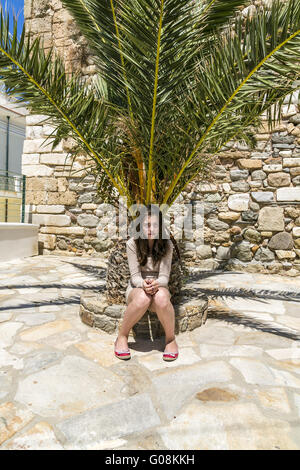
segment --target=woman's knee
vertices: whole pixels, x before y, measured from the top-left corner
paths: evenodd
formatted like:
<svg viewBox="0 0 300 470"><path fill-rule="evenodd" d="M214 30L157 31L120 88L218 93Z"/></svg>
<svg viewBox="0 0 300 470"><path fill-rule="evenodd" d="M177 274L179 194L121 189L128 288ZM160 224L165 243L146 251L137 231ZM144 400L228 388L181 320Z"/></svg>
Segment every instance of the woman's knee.
<svg viewBox="0 0 300 470"><path fill-rule="evenodd" d="M135 288L131 293L131 302L135 302L134 303L137 308L146 308L150 305L151 301L152 300L150 296L148 296L142 288Z"/></svg>
<svg viewBox="0 0 300 470"><path fill-rule="evenodd" d="M153 307L155 307L157 306L161 308L166 308L170 303L170 297L169 292L167 289L161 288L154 294L153 299Z"/></svg>

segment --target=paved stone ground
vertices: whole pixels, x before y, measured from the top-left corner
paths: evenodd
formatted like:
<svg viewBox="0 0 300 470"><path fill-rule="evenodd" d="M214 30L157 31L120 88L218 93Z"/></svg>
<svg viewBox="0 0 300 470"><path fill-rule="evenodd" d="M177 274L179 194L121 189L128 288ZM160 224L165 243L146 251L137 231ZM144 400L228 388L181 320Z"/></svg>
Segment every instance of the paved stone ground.
<svg viewBox="0 0 300 470"><path fill-rule="evenodd" d="M0 263L0 450L25 449L149 449L153 450L190 449L300 449L300 278L231 272L205 272L191 279L196 294L203 289L212 297L207 324L191 332L181 333L177 338L180 350L179 360L169 364L162 361L163 341L131 340L132 360L124 362L113 356L113 343L116 337L84 325L79 318L79 302L82 291L104 289L105 263L102 259L62 257L47 255Z"/></svg>

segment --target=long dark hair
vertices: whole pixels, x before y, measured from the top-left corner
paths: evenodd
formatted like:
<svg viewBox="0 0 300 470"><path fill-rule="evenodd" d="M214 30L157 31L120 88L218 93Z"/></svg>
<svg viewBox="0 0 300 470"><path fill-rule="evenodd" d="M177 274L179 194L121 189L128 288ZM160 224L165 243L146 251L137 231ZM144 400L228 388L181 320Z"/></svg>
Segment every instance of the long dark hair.
<svg viewBox="0 0 300 470"><path fill-rule="evenodd" d="M171 238L165 226L163 219L163 215L161 211L157 206L152 204L145 205L146 209L142 217L142 220L135 224L137 232L143 233L143 228L142 228L145 218L151 216L157 216L159 223L159 234L157 239L155 237L152 250L152 256L154 264L162 259L166 254L168 250L168 240ZM149 246L148 242L148 238L144 238L140 236L134 239L136 244L137 252L137 257L139 262L142 267L147 263L147 257L150 256Z"/></svg>

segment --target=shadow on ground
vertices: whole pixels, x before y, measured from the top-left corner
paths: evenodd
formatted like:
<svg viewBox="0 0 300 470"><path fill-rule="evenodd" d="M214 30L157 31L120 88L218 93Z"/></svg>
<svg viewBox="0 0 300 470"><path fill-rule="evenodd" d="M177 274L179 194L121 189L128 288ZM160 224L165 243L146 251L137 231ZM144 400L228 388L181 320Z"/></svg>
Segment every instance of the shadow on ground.
<svg viewBox="0 0 300 470"><path fill-rule="evenodd" d="M201 280L208 278L212 278L219 275L226 275L226 271L205 271L195 274L191 274L186 284L182 289L182 295L191 294L194 298L206 296L211 300L229 298L241 298L264 302L270 299L296 302L300 301L300 292L284 290L256 289L248 289L240 287L230 288L217 288L201 287ZM6 306L0 307L0 312L7 310L13 310L51 305L55 305L80 304L80 299L82 291L88 291L98 293L105 293L105 285L89 284L90 285L74 284L50 283L44 283L42 284L15 284L0 286L0 294L2 289L38 288L45 289L49 288L72 289L79 289L81 294L68 297L59 297L56 299L37 301L29 301L16 305ZM229 323L240 324L250 328L295 340L300 340L300 335L294 333L287 329L278 327L258 320L229 309L222 311L221 306L217 311L215 307L208 308L208 318L223 320ZM145 347L149 347L149 351L158 348L160 351L164 346L163 339L154 340L150 342L137 338L136 342L130 345L133 349L145 351ZM67 261L81 271L99 276L101 280L105 279L106 273L106 269ZM237 274L241 274L240 272L228 271L228 275ZM195 287L189 285L199 281L199 286Z"/></svg>

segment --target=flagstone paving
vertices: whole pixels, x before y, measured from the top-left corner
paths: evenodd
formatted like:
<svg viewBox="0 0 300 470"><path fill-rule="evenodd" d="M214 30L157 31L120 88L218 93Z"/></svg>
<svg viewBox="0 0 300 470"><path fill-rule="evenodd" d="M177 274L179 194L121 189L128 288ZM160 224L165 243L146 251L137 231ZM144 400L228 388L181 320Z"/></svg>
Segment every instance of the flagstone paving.
<svg viewBox="0 0 300 470"><path fill-rule="evenodd" d="M79 313L80 295L87 291L97 292L104 289L106 260L99 258L81 258L46 255L31 257L0 263L0 450L25 449L118 449L122 450L145 449L157 450L230 449L300 449L300 277L230 272L205 272L191 278L189 285L195 293L205 291L210 297L208 318L204 326L177 336L180 352L178 360L171 363L162 361L163 339L149 340L130 338L131 361L121 361L113 356L114 336L81 323Z"/></svg>

